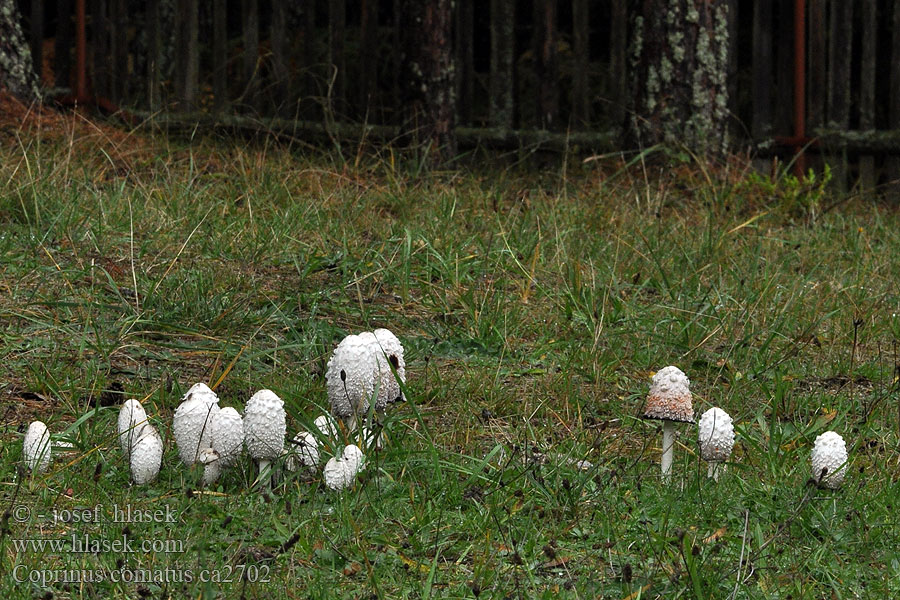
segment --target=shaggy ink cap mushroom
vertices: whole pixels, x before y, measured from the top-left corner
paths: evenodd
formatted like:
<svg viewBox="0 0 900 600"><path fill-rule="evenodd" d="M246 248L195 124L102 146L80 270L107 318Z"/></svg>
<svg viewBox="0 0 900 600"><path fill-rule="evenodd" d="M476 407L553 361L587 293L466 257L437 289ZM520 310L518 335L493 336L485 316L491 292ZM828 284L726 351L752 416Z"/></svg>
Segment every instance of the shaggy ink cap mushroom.
<svg viewBox="0 0 900 600"><path fill-rule="evenodd" d="M693 423L692 395L689 388L690 382L686 375L678 368L674 366L667 366L653 375L650 391L644 406L643 418L648 419Z"/></svg>
<svg viewBox="0 0 900 600"><path fill-rule="evenodd" d="M848 454L844 438L834 431L827 431L816 438L810 458L813 478L820 486L832 489L838 489L842 484L847 470Z"/></svg>
<svg viewBox="0 0 900 600"><path fill-rule="evenodd" d="M326 374L326 386L332 414L342 420L352 429L356 428L357 417L367 415L369 408L369 403L374 391L377 368L376 358L365 338L358 335L348 335L338 344L328 362Z"/></svg>
<svg viewBox="0 0 900 600"><path fill-rule="evenodd" d="M272 391L266 388L255 393L249 400L245 408L243 423L244 431L244 442L248 452L255 460L260 462L260 472L273 460L278 459L282 454L286 430L286 420L283 400Z"/></svg>
<svg viewBox="0 0 900 600"><path fill-rule="evenodd" d="M216 394L209 387L202 383L198 383L191 387L176 410L173 419L173 433L181 460L187 466L194 464L205 450L211 447L211 424L219 410L218 404L219 400Z"/></svg>
<svg viewBox="0 0 900 600"><path fill-rule="evenodd" d="M126 459L130 459L131 448L140 435L141 430L147 422L147 415L141 403L135 399L129 399L124 403L120 409L118 417L118 435L122 451Z"/></svg>
<svg viewBox="0 0 900 600"><path fill-rule="evenodd" d="M45 424L40 421L34 421L29 426L23 441L23 457L26 463L31 470L36 473L43 472L50 464L52 455L50 434Z"/></svg>
<svg viewBox="0 0 900 600"><path fill-rule="evenodd" d="M302 466L312 470L318 467L320 456L317 439L311 432L301 431L296 434L291 443L291 450L285 462L285 466L289 471L294 472Z"/></svg>
<svg viewBox="0 0 900 600"><path fill-rule="evenodd" d="M376 409L383 413L387 404L400 401L404 399L398 379L405 384L406 380L404 354L403 348L397 337L387 329L381 328L371 333L367 332L359 335L369 343L376 360L378 376L378 396L376 402Z"/></svg>
<svg viewBox="0 0 900 600"><path fill-rule="evenodd" d="M345 447L339 457L333 457L327 462L323 472L325 483L328 488L332 490L339 491L351 486L355 480L357 474L365 468L365 455L356 445L350 444Z"/></svg>
<svg viewBox="0 0 900 600"><path fill-rule="evenodd" d="M211 445L202 452L199 461L204 464L203 485L208 485L216 481L220 475L223 468L227 467L237 461L241 454L243 448L244 438L243 421L237 410L232 407L225 407L217 412L210 423Z"/></svg>
<svg viewBox="0 0 900 600"><path fill-rule="evenodd" d="M331 415L323 414L318 417L313 421L316 428L325 439L332 441L337 440L339 436L339 429L334 419Z"/></svg>
<svg viewBox="0 0 900 600"><path fill-rule="evenodd" d="M723 410L717 407L712 407L701 415L698 427L698 437L701 453L701 458L709 463L708 476L718 479L718 464L726 462L729 458L734 445L734 430L732 418Z"/></svg>
<svg viewBox="0 0 900 600"><path fill-rule="evenodd" d="M157 476L160 469L163 451L163 442L156 428L148 423L141 428L139 436L132 444L130 458L130 469L134 483L138 485L145 485L153 481Z"/></svg>

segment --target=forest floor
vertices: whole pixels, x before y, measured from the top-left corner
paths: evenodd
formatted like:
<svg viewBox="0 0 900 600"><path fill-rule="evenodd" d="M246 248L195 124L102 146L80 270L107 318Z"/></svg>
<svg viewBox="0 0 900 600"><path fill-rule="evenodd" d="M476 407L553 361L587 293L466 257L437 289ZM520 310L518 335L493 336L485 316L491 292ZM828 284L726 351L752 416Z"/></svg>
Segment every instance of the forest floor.
<svg viewBox="0 0 900 600"><path fill-rule="evenodd" d="M824 598L896 597L900 591L898 496L900 215L883 205L834 197L817 181L756 174L740 162L659 169L641 161L575 160L539 171L509 156L507 165L426 173L390 150L314 155L260 141L172 140L98 127L77 117L44 126L0 126L0 507L0 588L9 597L98 598ZM281 474L268 492L247 458L209 489L200 487L200 471L180 465L171 434L172 415L187 387L200 380L216 387L222 405L241 409L253 391L269 387L285 399L291 436L328 408L323 375L330 353L345 334L390 327L406 348L407 399L383 417L387 440L350 491L325 490L319 473ZM660 426L639 416L652 373L672 363L691 378L696 416L715 404L733 415L738 439L728 469L716 483L706 477L694 425L679 426L672 482L659 478ZM133 486L114 431L119 403L138 397L166 441L161 474L148 486ZM828 429L844 435L851 456L845 482L838 491L816 487L808 461L815 437ZM20 467L22 432L36 418L75 447L36 476Z"/></svg>

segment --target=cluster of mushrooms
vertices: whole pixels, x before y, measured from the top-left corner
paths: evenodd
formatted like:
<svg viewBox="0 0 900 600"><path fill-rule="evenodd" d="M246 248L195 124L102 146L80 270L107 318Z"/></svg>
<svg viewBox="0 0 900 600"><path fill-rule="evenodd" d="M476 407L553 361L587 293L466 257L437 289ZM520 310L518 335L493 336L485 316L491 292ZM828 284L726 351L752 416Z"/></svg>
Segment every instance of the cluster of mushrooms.
<svg viewBox="0 0 900 600"><path fill-rule="evenodd" d="M643 418L663 421L663 433L661 464L662 478L665 483L671 480L673 452L675 443L674 428L676 423L694 423L694 416L689 378L676 366L667 366L654 374L643 412ZM698 441L701 458L708 463L708 476L716 481L724 470L734 445L735 436L732 418L722 408L712 407L701 416L698 425ZM843 437L833 431L827 431L816 438L810 459L813 479L822 487L837 489L842 484L847 467L848 455Z"/></svg>
<svg viewBox="0 0 900 600"><path fill-rule="evenodd" d="M285 449L286 419L283 400L268 388L256 392L247 402L243 417L232 407L219 408L219 397L204 383L193 384L174 413L172 430L181 460L185 465L203 464L203 485L213 484L225 469L239 461L244 448L259 465L260 475L268 475L275 460L290 471L318 469L322 446L335 450L322 471L326 486L336 491L350 487L365 466L365 450L379 449L383 443L378 419L390 404L404 399L405 373L404 350L399 340L387 328L345 337L335 349L327 365L326 384L331 413L315 418L315 433L300 430ZM676 422L695 423L689 379L677 366L667 366L654 374L642 417L663 421L661 469L663 482L671 479ZM149 422L140 401L128 399L119 410L118 435L123 454L129 461L133 481L140 486L153 481L159 472L164 446L159 432ZM726 468L735 440L733 420L722 408L712 407L700 417L697 429L701 457L708 462L708 476L716 481ZM845 440L832 430L817 436L810 458L813 479L820 485L834 490L841 486L849 463ZM51 462L53 448L72 448L65 442L53 442L45 424L37 420L30 425L24 440L23 459L34 472L45 471ZM335 451L341 442L358 441L345 444L340 452Z"/></svg>
<svg viewBox="0 0 900 600"><path fill-rule="evenodd" d="M389 404L404 399L402 388L406 382L404 350L398 338L386 328L345 337L334 351L328 363L326 378L331 415L322 415L314 420L315 432L301 431L285 447L286 419L283 400L271 390L264 389L253 394L246 404L242 417L234 407L220 407L217 394L204 383L197 383L187 391L173 416L172 432L181 462L187 466L203 464L202 485L214 484L225 469L239 462L244 449L258 464L261 477L270 475L275 461L289 471L319 469L320 448L336 449L325 465L323 475L326 486L334 491L349 488L366 465L363 449L379 449L382 443L379 419ZM118 436L123 454L129 462L133 483L142 485L152 482L160 471L164 445L158 431L149 421L145 410L138 400L130 399L121 406L118 418ZM53 445L45 423L36 420L29 428L24 440L23 457L32 471L43 472L50 463ZM337 451L340 444L351 439L360 444L348 443Z"/></svg>

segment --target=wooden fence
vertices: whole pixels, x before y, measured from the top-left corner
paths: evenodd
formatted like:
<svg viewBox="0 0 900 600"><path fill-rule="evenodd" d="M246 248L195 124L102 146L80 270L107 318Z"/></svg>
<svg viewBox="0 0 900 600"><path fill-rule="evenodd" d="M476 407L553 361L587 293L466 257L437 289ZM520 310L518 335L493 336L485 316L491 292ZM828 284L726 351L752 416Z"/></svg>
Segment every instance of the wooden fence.
<svg viewBox="0 0 900 600"><path fill-rule="evenodd" d="M92 94L131 109L260 117L396 126L401 118L399 16L402 0L230 0L87 0L88 79ZM455 24L458 125L470 128L492 128L495 137L508 130L610 132L628 117L628 0L455 0ZM893 154L900 153L900 145L888 131L900 130L900 35L900 0L806 0L806 96L807 132L824 140L819 149L839 166L838 178L843 178L849 156L865 187L896 178ZM773 139L794 134L793 110L794 3L788 0L725 0L731 5L730 32L732 43L728 75L734 138L744 147L771 148ZM73 85L76 0L18 0L26 29L30 33L35 65L47 85L62 89ZM615 136L603 135L597 145L610 144Z"/></svg>

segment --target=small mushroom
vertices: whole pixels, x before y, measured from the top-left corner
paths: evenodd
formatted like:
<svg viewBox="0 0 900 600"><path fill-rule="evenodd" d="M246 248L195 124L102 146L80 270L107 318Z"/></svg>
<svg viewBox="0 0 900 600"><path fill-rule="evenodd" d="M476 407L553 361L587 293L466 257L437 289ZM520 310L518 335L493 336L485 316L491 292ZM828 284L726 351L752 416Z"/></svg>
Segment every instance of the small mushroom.
<svg viewBox="0 0 900 600"><path fill-rule="evenodd" d="M320 457L317 438L310 432L303 431L297 433L290 444L292 448L285 461L285 468L292 472L296 472L301 465L313 471L319 464Z"/></svg>
<svg viewBox="0 0 900 600"><path fill-rule="evenodd" d="M176 409L173 419L173 433L181 460L186 466L190 466L197 462L200 456L206 449L211 448L211 440L210 425L215 415L219 411L217 395L209 387L202 383L197 383L188 390L181 403Z"/></svg>
<svg viewBox="0 0 900 600"><path fill-rule="evenodd" d="M130 469L134 483L138 485L145 485L153 481L157 476L160 469L163 451L163 445L161 437L155 427L147 423L142 426L138 437L131 446L130 459Z"/></svg>
<svg viewBox="0 0 900 600"><path fill-rule="evenodd" d="M699 442L702 459L708 462L708 477L712 477L717 482L720 470L724 472L728 466L723 464L729 459L734 443L734 429L732 419L725 411L717 407L713 407L703 413L699 421Z"/></svg>
<svg viewBox="0 0 900 600"><path fill-rule="evenodd" d="M135 399L129 399L124 403L120 409L118 417L118 435L122 451L126 458L130 460L131 449L134 443L138 439L141 430L147 422L147 415L141 403Z"/></svg>
<svg viewBox="0 0 900 600"><path fill-rule="evenodd" d="M689 388L690 382L685 374L675 366L667 366L653 376L650 391L644 407L643 418L663 421L663 437L661 463L662 478L665 483L670 480L673 455L674 439L674 423L679 422L693 423L692 395Z"/></svg>
<svg viewBox="0 0 900 600"><path fill-rule="evenodd" d="M224 407L217 412L210 423L211 446L203 451L198 460L204 465L203 485L209 485L218 479L222 470L237 461L241 454L244 441L244 430L241 415L232 407Z"/></svg>
<svg viewBox="0 0 900 600"><path fill-rule="evenodd" d="M329 489L338 491L346 488L352 485L358 473L365 468L365 456L362 452L356 445L350 444L345 447L342 452L340 457L333 457L326 464L323 474L326 485Z"/></svg>
<svg viewBox="0 0 900 600"><path fill-rule="evenodd" d="M272 461L277 459L282 455L286 430L286 420L283 400L270 390L264 389L255 393L246 404L243 423L244 429L244 442L251 457L259 463L260 474L264 471Z"/></svg>
<svg viewBox="0 0 900 600"><path fill-rule="evenodd" d="M26 463L31 470L36 473L44 472L51 462L52 448L50 434L45 424L40 421L35 421L30 424L23 441L23 457Z"/></svg>
<svg viewBox="0 0 900 600"><path fill-rule="evenodd" d="M314 425L324 438L331 441L337 440L339 436L339 429L334 419L331 415L324 414L316 418L314 422Z"/></svg>
<svg viewBox="0 0 900 600"><path fill-rule="evenodd" d="M819 486L831 489L837 489L842 485L848 465L848 454L844 438L834 431L827 431L816 438L811 455L812 476Z"/></svg>
<svg viewBox="0 0 900 600"><path fill-rule="evenodd" d="M332 414L343 421L351 431L356 429L359 417L365 417L369 410L369 405L374 391L377 366L375 355L364 337L357 335L348 335L336 347L327 365L326 378L326 386Z"/></svg>

